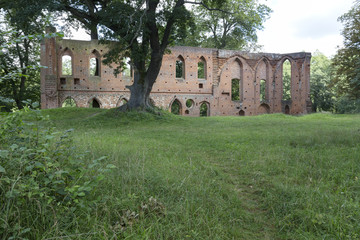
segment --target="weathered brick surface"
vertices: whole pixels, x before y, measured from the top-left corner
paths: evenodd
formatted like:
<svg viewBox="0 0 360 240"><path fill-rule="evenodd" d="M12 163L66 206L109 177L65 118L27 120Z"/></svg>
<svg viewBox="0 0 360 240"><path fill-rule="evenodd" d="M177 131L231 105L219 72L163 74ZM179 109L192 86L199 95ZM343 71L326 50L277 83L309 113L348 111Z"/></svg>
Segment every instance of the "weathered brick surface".
<svg viewBox="0 0 360 240"><path fill-rule="evenodd" d="M173 47L170 54L164 56L161 69L151 94L151 98L155 105L168 110L176 99L181 103L181 115L200 116L200 105L205 102L208 106L208 112L210 116L221 115L252 115L284 112L288 108L290 114L304 114L311 110L310 93L310 53L277 54L261 53L257 54L237 51L187 47ZM112 108L118 106L122 99L129 100L130 93L125 86L132 84L132 79L121 74L115 77L113 73L114 69L101 63L102 57L107 51L106 46L98 44L97 40L87 41L82 41L58 39L48 39L43 41L41 48L41 64L48 67L41 70L41 94L42 108L52 108L61 107L65 99L73 98L78 107L90 107L93 99L97 100L101 108ZM282 102L282 68L283 62L288 59L291 63L291 101ZM64 54L70 55L72 59L72 76L62 76L62 58ZM240 101L231 101L231 80L235 78L240 80ZM180 55L184 60L185 73L184 78L175 78L175 63ZM99 68L99 76L90 76L89 70L91 57L97 57L100 63ZM198 62L204 58L206 63L205 79L198 79ZM260 101L260 82L263 78L266 82L265 93L265 101ZM191 108L186 108L186 102L190 98L194 103Z"/></svg>

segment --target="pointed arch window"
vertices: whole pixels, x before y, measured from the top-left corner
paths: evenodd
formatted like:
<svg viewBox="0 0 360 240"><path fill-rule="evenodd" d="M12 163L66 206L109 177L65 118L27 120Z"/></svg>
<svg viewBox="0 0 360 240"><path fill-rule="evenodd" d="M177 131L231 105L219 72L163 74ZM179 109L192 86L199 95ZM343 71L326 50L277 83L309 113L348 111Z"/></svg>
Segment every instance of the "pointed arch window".
<svg viewBox="0 0 360 240"><path fill-rule="evenodd" d="M198 79L206 79L206 61L204 57L201 57L198 63Z"/></svg>
<svg viewBox="0 0 360 240"><path fill-rule="evenodd" d="M66 47L62 55L61 60L61 74L66 76L70 76L73 75L73 65L72 52L67 48Z"/></svg>
<svg viewBox="0 0 360 240"><path fill-rule="evenodd" d="M260 81L260 101L265 101L267 96L266 95L266 80L262 79Z"/></svg>
<svg viewBox="0 0 360 240"><path fill-rule="evenodd" d="M89 68L90 76L100 76L100 54L94 49L90 57Z"/></svg>
<svg viewBox="0 0 360 240"><path fill-rule="evenodd" d="M282 71L283 89L283 95L282 100L287 101L287 100L291 100L291 80L292 76L291 71L291 62L287 59L286 59L283 64L282 67Z"/></svg>
<svg viewBox="0 0 360 240"><path fill-rule="evenodd" d="M210 105L206 102L202 102L204 103L201 103L200 108L200 116L203 117L209 116L210 110L209 112L210 108L209 110L210 106L209 108Z"/></svg>
<svg viewBox="0 0 360 240"><path fill-rule="evenodd" d="M74 99L70 97L69 97L67 98L66 98L62 104L62 107L75 107L77 106L76 103Z"/></svg>
<svg viewBox="0 0 360 240"><path fill-rule="evenodd" d="M185 63L184 58L180 55L179 55L176 61L176 78L185 78Z"/></svg>
<svg viewBox="0 0 360 240"><path fill-rule="evenodd" d="M171 105L171 113L175 114L176 115L181 115L182 111L182 106L180 102L176 99L175 99Z"/></svg>
<svg viewBox="0 0 360 240"><path fill-rule="evenodd" d="M231 99L232 101L236 101L240 100L240 80L238 79L232 79L231 82Z"/></svg>
<svg viewBox="0 0 360 240"><path fill-rule="evenodd" d="M101 106L99 101L98 100L94 98L90 104L90 107L95 108L100 108L100 106Z"/></svg>

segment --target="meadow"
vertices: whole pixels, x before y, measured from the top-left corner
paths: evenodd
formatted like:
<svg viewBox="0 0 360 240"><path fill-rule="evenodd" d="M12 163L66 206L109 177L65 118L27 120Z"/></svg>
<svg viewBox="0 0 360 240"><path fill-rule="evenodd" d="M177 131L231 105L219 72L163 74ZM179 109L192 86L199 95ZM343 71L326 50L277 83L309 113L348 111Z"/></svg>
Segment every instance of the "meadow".
<svg viewBox="0 0 360 240"><path fill-rule="evenodd" d="M115 166L97 188L93 190L93 195L100 199L90 211L74 214L72 223L66 227L49 229L47 233L57 230L56 234L49 234L42 239L249 239L360 239L360 115L311 114L302 116L293 116L277 114L248 117L184 117L167 114L159 115L147 113L119 113L114 110L61 108L63 109L42 110L42 115L49 115L52 123L60 131L73 129L71 136L78 151L88 151L93 158L106 156L101 164Z"/></svg>

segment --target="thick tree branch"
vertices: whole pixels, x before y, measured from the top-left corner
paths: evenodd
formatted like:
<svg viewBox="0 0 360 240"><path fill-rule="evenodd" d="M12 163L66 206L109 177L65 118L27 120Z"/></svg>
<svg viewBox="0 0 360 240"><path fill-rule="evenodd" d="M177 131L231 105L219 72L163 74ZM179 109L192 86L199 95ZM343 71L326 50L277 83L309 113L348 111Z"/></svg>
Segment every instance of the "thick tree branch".
<svg viewBox="0 0 360 240"><path fill-rule="evenodd" d="M207 10L212 11L218 11L228 14L234 14L234 13L218 8L211 8L204 3L205 2L199 1L201 2L193 1L184 1L184 3L192 4L196 5L200 5L207 9Z"/></svg>

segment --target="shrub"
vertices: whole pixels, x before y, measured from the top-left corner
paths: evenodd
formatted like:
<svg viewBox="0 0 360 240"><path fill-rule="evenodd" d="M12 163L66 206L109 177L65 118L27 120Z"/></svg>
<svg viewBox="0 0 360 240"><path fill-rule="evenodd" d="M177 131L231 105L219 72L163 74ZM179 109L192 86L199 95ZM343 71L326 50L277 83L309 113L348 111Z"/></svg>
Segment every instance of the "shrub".
<svg viewBox="0 0 360 240"><path fill-rule="evenodd" d="M360 99L352 99L346 96L341 96L335 103L335 112L338 113L342 114L347 113L360 113Z"/></svg>
<svg viewBox="0 0 360 240"><path fill-rule="evenodd" d="M37 110L26 109L0 116L1 123L0 128L0 239L20 239L24 238L37 239L45 235L55 235L61 232L71 232L75 224L72 217L85 211L89 212L97 201L93 194L106 173L116 166L112 165L102 166L101 162L105 157L88 161L89 153L79 153L73 144L70 136L71 130L65 131L64 133L56 132L47 119Z"/></svg>

